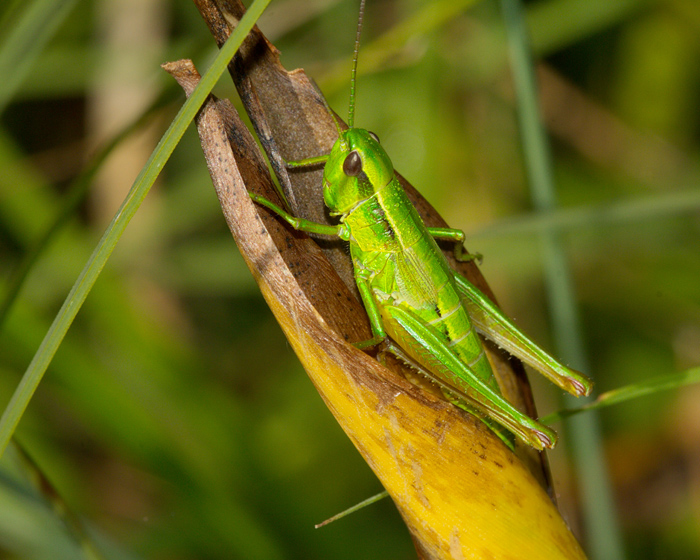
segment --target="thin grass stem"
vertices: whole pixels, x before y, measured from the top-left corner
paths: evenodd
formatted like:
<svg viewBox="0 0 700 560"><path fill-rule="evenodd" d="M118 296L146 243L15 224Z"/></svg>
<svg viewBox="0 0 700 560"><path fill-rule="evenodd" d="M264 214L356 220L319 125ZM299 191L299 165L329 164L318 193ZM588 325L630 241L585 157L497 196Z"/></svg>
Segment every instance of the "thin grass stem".
<svg viewBox="0 0 700 560"><path fill-rule="evenodd" d="M21 380L0 420L0 456L3 454L30 400L71 324L117 243L192 120L246 36L271 0L256 0L241 20L191 95L186 101L154 150L75 283Z"/></svg>
<svg viewBox="0 0 700 560"><path fill-rule="evenodd" d="M519 0L501 0L510 53L517 101L519 125L533 204L537 211L549 212L557 206L549 145L540 118L537 92L530 46L524 21L523 9ZM622 540L604 459L596 413L567 422L570 444L579 479L589 554L593 558L614 560L624 558ZM560 232L555 229L546 229L540 236L546 289L558 353L564 361L585 372L589 371L581 333L573 285Z"/></svg>

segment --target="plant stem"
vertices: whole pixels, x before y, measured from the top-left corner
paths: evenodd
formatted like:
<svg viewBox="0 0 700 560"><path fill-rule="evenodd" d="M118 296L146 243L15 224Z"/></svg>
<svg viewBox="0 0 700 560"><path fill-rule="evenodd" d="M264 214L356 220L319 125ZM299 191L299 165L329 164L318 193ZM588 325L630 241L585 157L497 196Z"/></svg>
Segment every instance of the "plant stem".
<svg viewBox="0 0 700 560"><path fill-rule="evenodd" d="M522 7L519 0L501 0L510 51L518 108L519 125L533 204L537 212L553 211L557 204L548 142L540 119L535 78L527 33L524 23ZM594 413L566 421L566 426L570 436L571 448L581 488L584 521L588 539L588 550L592 558L615 560L624 558L623 546L607 473L599 433L598 416ZM589 370L580 331L580 325L573 286L560 232L555 228L548 228L541 233L541 245L546 289L558 354L573 367L585 372Z"/></svg>

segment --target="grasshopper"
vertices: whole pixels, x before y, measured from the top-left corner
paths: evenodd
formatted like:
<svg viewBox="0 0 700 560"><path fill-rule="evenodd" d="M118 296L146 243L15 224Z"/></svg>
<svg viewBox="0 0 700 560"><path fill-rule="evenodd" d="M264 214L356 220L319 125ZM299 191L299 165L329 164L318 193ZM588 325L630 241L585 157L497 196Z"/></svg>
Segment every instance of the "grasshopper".
<svg viewBox="0 0 700 560"><path fill-rule="evenodd" d="M324 164L323 198L331 216L338 217L339 225L326 225L298 218L261 196L250 194L255 202L273 211L297 230L340 238L349 244L356 284L370 321L373 338L355 345L364 350L384 343L384 348L415 368L438 386L449 401L479 417L512 449L512 434L538 450L555 446L557 436L553 430L522 413L502 396L478 332L490 339L570 393L579 396L590 394L592 383L587 377L559 363L520 331L506 315L483 293L451 268L435 239L455 242L455 255L458 260L473 259L463 250L464 232L456 229L426 227L396 178L391 160L374 133L354 126L355 83L364 0L362 0L352 70L348 127L344 131L330 109L339 136L329 154L286 163L289 168Z"/></svg>

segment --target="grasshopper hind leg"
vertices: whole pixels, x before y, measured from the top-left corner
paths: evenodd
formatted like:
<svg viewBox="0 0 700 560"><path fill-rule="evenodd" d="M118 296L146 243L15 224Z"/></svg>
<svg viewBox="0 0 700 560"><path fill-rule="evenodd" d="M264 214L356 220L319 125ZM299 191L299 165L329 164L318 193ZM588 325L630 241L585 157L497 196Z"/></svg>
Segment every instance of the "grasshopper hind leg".
<svg viewBox="0 0 700 560"><path fill-rule="evenodd" d="M415 379L409 378L412 383L425 388L427 382L430 388L439 391L448 402L477 417L494 433L499 437L508 448L514 451L515 445L515 438L514 434L491 418L475 406L470 405L456 394L434 380L434 375L424 367L409 356L395 343L387 337L377 355L377 359L384 365L388 366L386 358L387 354L391 354L417 372L420 376Z"/></svg>
<svg viewBox="0 0 700 560"><path fill-rule="evenodd" d="M553 430L531 418L516 408L496 390L478 376L446 342L441 334L410 310L399 306L385 306L384 313L390 335L399 346L416 361L423 365L429 378L442 388L465 402L480 413L506 428L527 444L539 450L555 445L557 437Z"/></svg>

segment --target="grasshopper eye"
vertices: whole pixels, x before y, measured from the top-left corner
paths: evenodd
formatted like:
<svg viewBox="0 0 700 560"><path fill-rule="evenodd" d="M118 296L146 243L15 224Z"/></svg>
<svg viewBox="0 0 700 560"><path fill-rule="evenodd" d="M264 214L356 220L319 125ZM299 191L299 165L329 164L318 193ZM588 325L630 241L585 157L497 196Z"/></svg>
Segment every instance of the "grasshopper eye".
<svg viewBox="0 0 700 560"><path fill-rule="evenodd" d="M368 132L372 139L378 143L380 143L380 140L378 136L374 132L370 131L368 131Z"/></svg>
<svg viewBox="0 0 700 560"><path fill-rule="evenodd" d="M362 161L360 156L357 151L353 150L348 155L345 159L343 163L343 172L348 176L354 177L359 175L362 171Z"/></svg>

